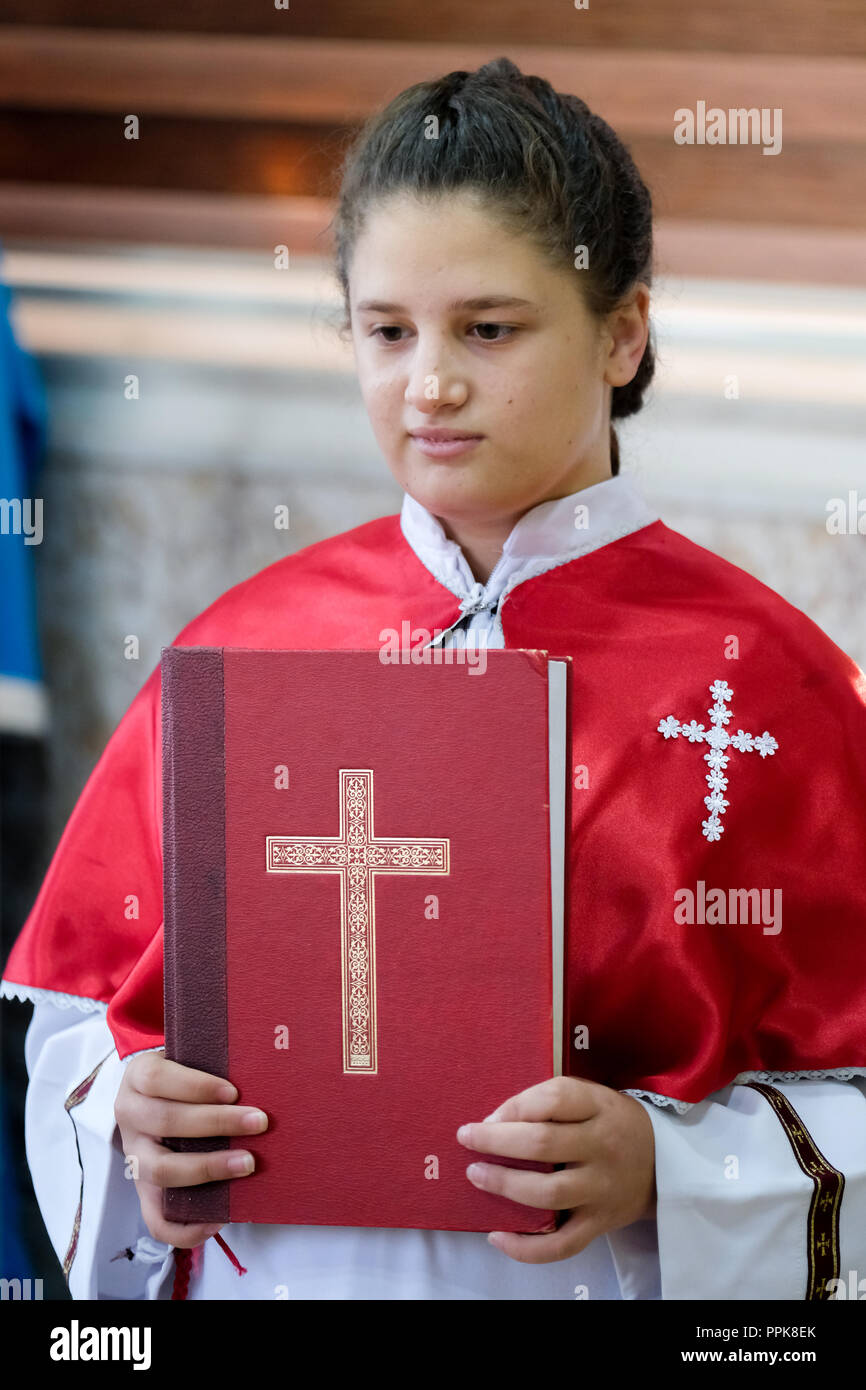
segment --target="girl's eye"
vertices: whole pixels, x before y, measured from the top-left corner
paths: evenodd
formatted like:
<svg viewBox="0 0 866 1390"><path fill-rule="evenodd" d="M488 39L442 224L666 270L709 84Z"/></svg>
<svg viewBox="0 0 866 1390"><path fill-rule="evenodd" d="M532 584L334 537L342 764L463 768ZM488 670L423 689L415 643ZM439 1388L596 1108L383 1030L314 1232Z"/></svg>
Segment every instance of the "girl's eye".
<svg viewBox="0 0 866 1390"><path fill-rule="evenodd" d="M504 334L510 337L517 331L514 327L485 321L472 325L473 329L487 329L502 330ZM401 328L397 325L385 325L374 328L369 336L374 336L392 333L402 333ZM490 337L482 336L479 341L492 343L506 340L504 336ZM399 338L384 337L382 341L388 344L399 342Z"/></svg>
<svg viewBox="0 0 866 1390"><path fill-rule="evenodd" d="M485 321L472 326L475 328L503 330L506 335L510 337L517 331L514 327ZM491 338L483 337L479 340L486 342L490 342L505 341L504 337Z"/></svg>
<svg viewBox="0 0 866 1390"><path fill-rule="evenodd" d="M384 325L376 328L372 330L370 336L374 337L381 334L401 331L397 325ZM392 343L400 340L399 339L385 338L383 341L387 343Z"/></svg>

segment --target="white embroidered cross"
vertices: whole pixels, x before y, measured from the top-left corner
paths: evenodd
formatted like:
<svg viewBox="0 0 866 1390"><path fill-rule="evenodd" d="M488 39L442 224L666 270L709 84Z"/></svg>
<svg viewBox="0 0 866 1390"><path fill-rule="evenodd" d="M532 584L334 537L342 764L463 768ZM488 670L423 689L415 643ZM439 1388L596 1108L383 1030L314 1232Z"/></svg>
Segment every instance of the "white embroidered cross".
<svg viewBox="0 0 866 1390"><path fill-rule="evenodd" d="M774 737L767 731L758 737L739 729L735 735L728 734L725 726L733 716L727 706L734 693L724 680L717 680L708 688L715 702L709 712L712 726L709 730L692 719L688 724L679 722L673 715L668 716L659 723L657 731L664 735L665 739L676 738L680 733L692 743L706 742L711 749L703 756L710 769L706 778L711 793L703 799L711 815L701 823L703 834L711 842L719 840L724 829L720 820L729 804L723 795L728 783L723 771L729 763L728 747L732 747L742 753L758 751L761 757L772 756L779 746Z"/></svg>

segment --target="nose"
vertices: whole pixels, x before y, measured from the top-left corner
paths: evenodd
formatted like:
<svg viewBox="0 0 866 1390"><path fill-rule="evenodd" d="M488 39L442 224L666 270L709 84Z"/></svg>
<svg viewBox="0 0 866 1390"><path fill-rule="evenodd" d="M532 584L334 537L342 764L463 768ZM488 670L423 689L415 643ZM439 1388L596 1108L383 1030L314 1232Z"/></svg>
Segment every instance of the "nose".
<svg viewBox="0 0 866 1390"><path fill-rule="evenodd" d="M423 413L434 413L442 404L459 405L466 399L467 385L464 373L441 337L424 339L420 334L412 358L404 397L407 404Z"/></svg>

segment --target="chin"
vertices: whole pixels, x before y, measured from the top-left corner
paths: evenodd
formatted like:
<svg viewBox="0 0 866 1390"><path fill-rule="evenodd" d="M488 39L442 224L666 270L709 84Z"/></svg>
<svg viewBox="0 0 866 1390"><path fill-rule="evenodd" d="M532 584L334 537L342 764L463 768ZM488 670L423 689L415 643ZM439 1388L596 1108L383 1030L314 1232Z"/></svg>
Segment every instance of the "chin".
<svg viewBox="0 0 866 1390"><path fill-rule="evenodd" d="M404 485L431 510L451 505L457 510L483 503L489 495L489 491L480 479L474 480L467 476L468 470L458 472L453 465L447 466L433 464L432 468L413 469L408 471Z"/></svg>
<svg viewBox="0 0 866 1390"><path fill-rule="evenodd" d="M438 463L433 461L413 459L408 465L401 459L398 466L390 465L396 480L410 495L434 515L457 521L474 517L510 512L517 509L520 503L501 495L496 485L501 479L493 480L474 470L470 464Z"/></svg>

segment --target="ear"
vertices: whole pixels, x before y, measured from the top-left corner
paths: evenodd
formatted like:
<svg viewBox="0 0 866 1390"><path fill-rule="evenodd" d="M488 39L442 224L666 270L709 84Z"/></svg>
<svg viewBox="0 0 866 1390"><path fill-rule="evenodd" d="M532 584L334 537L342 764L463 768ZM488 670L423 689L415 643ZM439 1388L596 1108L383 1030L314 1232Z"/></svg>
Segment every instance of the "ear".
<svg viewBox="0 0 866 1390"><path fill-rule="evenodd" d="M628 296L607 316L605 338L605 364L604 381L613 387L626 385L636 374L648 340L649 326L650 289L644 282L639 282Z"/></svg>

